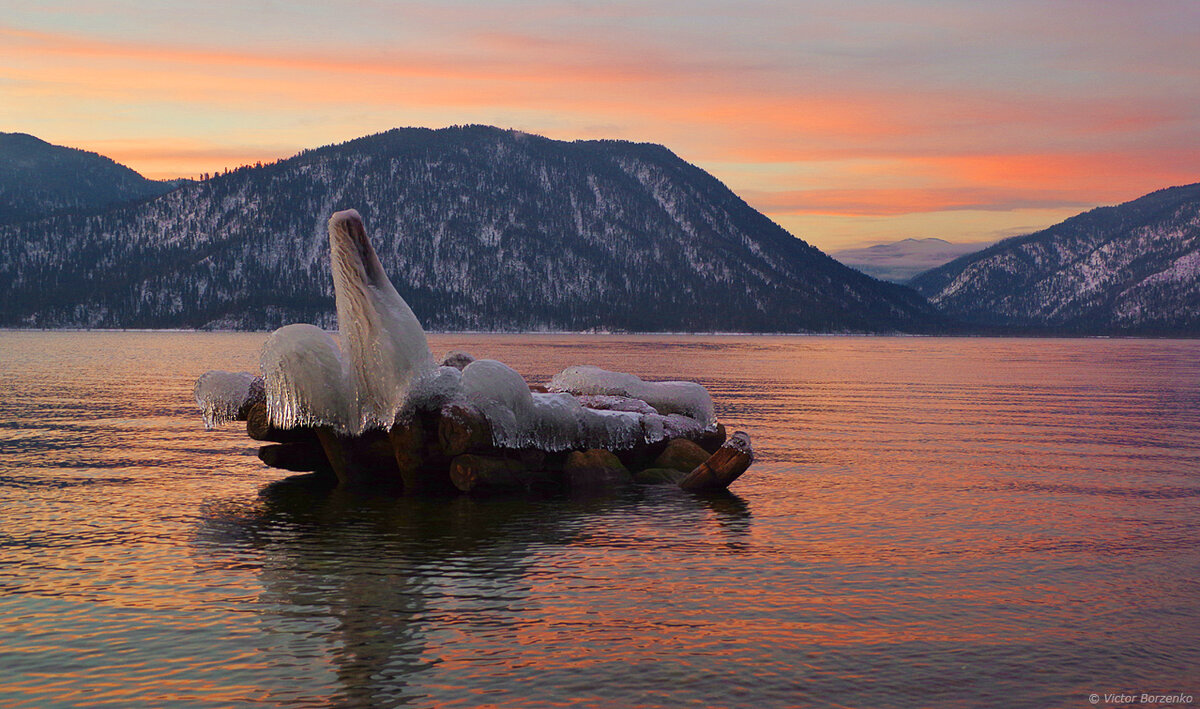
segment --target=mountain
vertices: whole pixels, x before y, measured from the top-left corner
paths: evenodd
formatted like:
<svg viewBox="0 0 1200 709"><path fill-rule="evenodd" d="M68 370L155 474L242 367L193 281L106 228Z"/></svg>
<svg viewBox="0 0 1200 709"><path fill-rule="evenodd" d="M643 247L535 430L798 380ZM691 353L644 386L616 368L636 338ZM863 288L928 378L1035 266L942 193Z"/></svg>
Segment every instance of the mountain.
<svg viewBox="0 0 1200 709"><path fill-rule="evenodd" d="M914 239L907 238L900 241L873 245L865 248L843 249L829 254L837 261L881 280L903 284L918 274L964 255L978 251L988 245L984 243L953 243L937 238Z"/></svg>
<svg viewBox="0 0 1200 709"><path fill-rule="evenodd" d="M939 326L935 310L913 290L873 280L840 264L755 211L712 176L657 145L610 141L563 142L482 126L435 129L398 129L315 150L269 165L244 168L172 191L154 200L93 215L61 215L0 228L0 325L47 327L177 327L267 329L295 321L334 326L326 221L337 209L358 208L392 281L428 329L686 331L925 331Z"/></svg>
<svg viewBox="0 0 1200 709"><path fill-rule="evenodd" d="M977 253L965 256L915 277L909 283L949 315L977 325L1030 328L1073 334L1200 334L1200 183L1161 190L1120 205L1095 209L1033 234L1007 239Z"/></svg>
<svg viewBox="0 0 1200 709"><path fill-rule="evenodd" d="M178 182L161 182L147 179L131 169L95 153L50 144L30 135L19 133L0 133L0 223L10 223L62 211L93 210L115 204L161 195L177 186Z"/></svg>

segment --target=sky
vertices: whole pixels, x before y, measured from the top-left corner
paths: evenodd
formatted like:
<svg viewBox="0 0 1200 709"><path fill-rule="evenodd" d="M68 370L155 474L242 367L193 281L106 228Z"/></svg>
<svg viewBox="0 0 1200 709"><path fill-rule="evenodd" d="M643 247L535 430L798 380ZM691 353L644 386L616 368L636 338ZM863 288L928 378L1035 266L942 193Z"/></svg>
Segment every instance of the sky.
<svg viewBox="0 0 1200 709"><path fill-rule="evenodd" d="M1200 181L1200 0L906 1L774 2L521 0L400 2L45 0L0 0L0 131L30 133L50 142L99 152L154 178L193 177L399 127L487 123L564 140L607 138L659 143L706 170L792 233L827 251L907 238L935 237L958 242L990 241L1043 228L1092 207L1123 202L1159 188Z"/></svg>

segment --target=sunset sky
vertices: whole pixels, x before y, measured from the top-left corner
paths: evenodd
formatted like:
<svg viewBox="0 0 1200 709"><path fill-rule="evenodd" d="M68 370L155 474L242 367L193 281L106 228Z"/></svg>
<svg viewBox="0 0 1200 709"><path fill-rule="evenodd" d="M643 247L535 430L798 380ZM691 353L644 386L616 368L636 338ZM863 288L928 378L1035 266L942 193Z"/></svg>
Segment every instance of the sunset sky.
<svg viewBox="0 0 1200 709"><path fill-rule="evenodd" d="M659 143L706 169L794 234L825 250L910 237L981 241L1032 231L1094 206L1121 202L1162 187L1200 181L1200 3L1195 0L1006 2L678 2L480 1L399 2L40 0L36 3L0 1L0 129L102 153L151 177L195 176L397 127L485 123L561 139L616 138Z"/></svg>

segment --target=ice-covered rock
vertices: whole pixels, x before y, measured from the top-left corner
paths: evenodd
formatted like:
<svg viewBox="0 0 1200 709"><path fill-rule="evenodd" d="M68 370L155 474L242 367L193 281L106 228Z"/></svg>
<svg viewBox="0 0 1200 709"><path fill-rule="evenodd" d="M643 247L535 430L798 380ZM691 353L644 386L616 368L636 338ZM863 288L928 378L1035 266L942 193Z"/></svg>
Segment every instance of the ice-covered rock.
<svg viewBox="0 0 1200 709"><path fill-rule="evenodd" d="M426 371L415 379L411 384L406 405L415 409L437 410L462 398L462 373L459 368L443 365Z"/></svg>
<svg viewBox="0 0 1200 709"><path fill-rule="evenodd" d="M647 403L661 415L679 414L701 422L703 428L715 428L716 418L711 398L706 389L698 383L682 381L646 382L631 374L612 372L588 365L572 366L554 376L549 386L551 391L566 392L579 396L617 396L641 400Z"/></svg>
<svg viewBox="0 0 1200 709"><path fill-rule="evenodd" d="M330 249L341 347L326 332L312 325L288 325L273 332L264 346L260 359L266 390L269 423L275 427L330 426L342 433L356 435L368 429L388 429L416 386L423 400L451 400L457 393L457 371L452 375L434 366L425 333L415 315L390 282L370 242L356 210L336 212L329 222Z"/></svg>
<svg viewBox="0 0 1200 709"><path fill-rule="evenodd" d="M405 401L413 380L435 367L425 333L415 315L390 282L367 236L359 215L354 209L334 213L329 222L331 261L342 350L348 380L354 392L357 420L350 428L356 431L389 427Z"/></svg>
<svg viewBox="0 0 1200 709"><path fill-rule="evenodd" d="M716 423L711 400L703 386L690 382L643 382L639 377L586 366L572 367L554 378L551 392L535 394L520 373L495 360L475 360L463 352L449 352L442 366L435 366L422 326L386 276L356 211L335 213L328 224L341 344L315 325L293 324L271 333L260 355L267 425L279 429L331 427L344 436L354 437L382 429L391 430L401 412L449 410L467 404L483 415L495 447L552 451L587 449L625 450L675 437L696 438ZM253 387L253 375L214 372L197 381L197 397L209 425L236 416Z"/></svg>
<svg viewBox="0 0 1200 709"><path fill-rule="evenodd" d="M355 394L348 380L340 351L334 339L322 329L308 324L292 324L276 330L269 336L259 357L265 383L268 420L271 426L282 429L310 426L330 426L344 431L357 416Z"/></svg>
<svg viewBox="0 0 1200 709"><path fill-rule="evenodd" d="M582 395L576 397L580 404L586 408L600 410L623 411L645 414L658 414L656 410L644 401L627 397L602 395Z"/></svg>
<svg viewBox="0 0 1200 709"><path fill-rule="evenodd" d="M256 400L261 400L264 395L262 378L250 373L242 372L233 373L220 370L211 370L199 376L194 387L194 395L202 414L206 428L211 429L217 425L239 418L246 406Z"/></svg>
<svg viewBox="0 0 1200 709"><path fill-rule="evenodd" d="M592 409L584 407L575 396L565 393L532 393L521 375L502 363L492 360L475 360L463 370L462 389L464 396L484 414L491 426L494 445L506 448L534 448L547 451L559 451L577 448L629 449L643 442L657 442L673 431L693 430L698 433L704 427L702 423L680 415L662 416L652 412Z"/></svg>

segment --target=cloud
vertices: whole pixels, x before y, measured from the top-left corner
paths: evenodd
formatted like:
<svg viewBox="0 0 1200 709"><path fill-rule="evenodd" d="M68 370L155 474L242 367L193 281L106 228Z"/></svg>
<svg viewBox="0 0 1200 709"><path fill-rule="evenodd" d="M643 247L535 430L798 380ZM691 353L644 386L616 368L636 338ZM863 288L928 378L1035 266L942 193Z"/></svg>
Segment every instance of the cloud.
<svg viewBox="0 0 1200 709"><path fill-rule="evenodd" d="M882 216L966 210L988 210L1005 211L1027 209L1086 208L1090 204L1070 194L1050 194L1034 191L1012 192L983 188L948 188L855 189L824 189L781 192L746 192L742 197L768 215L799 214Z"/></svg>
<svg viewBox="0 0 1200 709"><path fill-rule="evenodd" d="M955 225L975 210L1065 209L1133 197L1156 188L1200 180L1200 67L1193 60L1200 3L1168 1L1135 5L1013 0L1009 3L858 2L851 4L699 1L680 8L664 2L581 4L548 0L393 4L368 2L343 7L301 0L268 10L255 4L158 3L135 12L123 3L46 1L10 12L0 27L0 120L7 126L102 151L105 144L143 171L212 171L237 160L258 161L396 126L485 122L561 138L605 137L664 143L685 159L707 166L751 202L776 215L873 215L879 219L953 211Z"/></svg>

